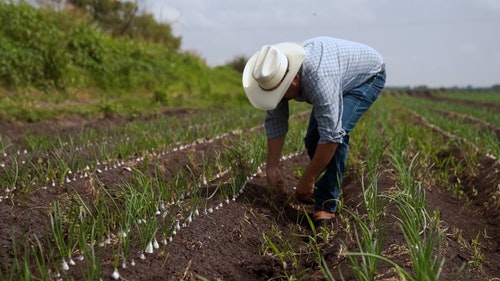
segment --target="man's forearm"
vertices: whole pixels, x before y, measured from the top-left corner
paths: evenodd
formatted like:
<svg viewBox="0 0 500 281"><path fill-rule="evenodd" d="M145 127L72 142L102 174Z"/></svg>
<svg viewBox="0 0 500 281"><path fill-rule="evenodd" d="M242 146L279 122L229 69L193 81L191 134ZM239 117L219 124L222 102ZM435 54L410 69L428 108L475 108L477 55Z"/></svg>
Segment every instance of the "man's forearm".
<svg viewBox="0 0 500 281"><path fill-rule="evenodd" d="M325 144L319 144L316 149L314 156L310 163L307 167L304 173L303 177L309 182L314 182L324 169L331 160L333 156L338 145L337 143L327 143Z"/></svg>
<svg viewBox="0 0 500 281"><path fill-rule="evenodd" d="M281 156L282 151L284 144L285 138L284 136L278 138L268 139L267 144L267 166L270 167L278 167Z"/></svg>

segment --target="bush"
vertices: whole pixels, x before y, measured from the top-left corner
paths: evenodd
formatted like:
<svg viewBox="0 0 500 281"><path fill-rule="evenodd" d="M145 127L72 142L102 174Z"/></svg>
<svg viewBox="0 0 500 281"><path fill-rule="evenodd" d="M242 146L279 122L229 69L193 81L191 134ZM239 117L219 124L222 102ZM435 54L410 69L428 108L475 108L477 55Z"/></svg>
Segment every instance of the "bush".
<svg viewBox="0 0 500 281"><path fill-rule="evenodd" d="M63 41L63 35L52 23L45 20L44 14L38 11L26 4L21 4L17 6L2 3L0 6L0 24L2 27L0 35L0 62L2 66L0 70L0 78L5 86L14 88L33 85L40 89L45 90L52 87L63 88L65 83L64 79L64 75L68 61L68 55L64 52Z"/></svg>
<svg viewBox="0 0 500 281"><path fill-rule="evenodd" d="M138 109L153 110L152 106L179 106L202 107L206 106L239 103L244 96L241 86L241 74L230 67L222 67L210 68L202 57L196 53L179 51L175 40L170 40L166 43L126 36L115 37L103 31L84 13L76 11L57 11L41 8L36 9L26 4L7 4L0 1L0 83L0 89L4 93L8 92L19 98L13 100L26 100L41 101L46 104L68 100L77 101L73 112L92 112L105 115L115 114L133 104L135 113ZM23 106L22 110L13 108L13 112L39 111L44 110L33 105ZM63 113L45 113L39 116L56 116ZM92 109L79 110L78 106L93 106ZM120 103L115 107L109 103ZM163 26L160 30L170 30ZM28 119L40 119L35 116Z"/></svg>

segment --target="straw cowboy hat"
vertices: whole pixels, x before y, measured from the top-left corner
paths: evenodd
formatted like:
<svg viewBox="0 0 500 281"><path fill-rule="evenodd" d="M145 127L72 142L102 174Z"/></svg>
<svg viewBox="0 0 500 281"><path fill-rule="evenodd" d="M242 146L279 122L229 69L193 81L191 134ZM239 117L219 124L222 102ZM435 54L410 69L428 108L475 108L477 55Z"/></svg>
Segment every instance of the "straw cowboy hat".
<svg viewBox="0 0 500 281"><path fill-rule="evenodd" d="M242 80L244 89L247 96L252 105L257 108L263 110L270 110L275 108L284 96L296 74L300 68L305 56L305 49L301 44L288 42L271 45L265 45L249 59L244 69Z"/></svg>

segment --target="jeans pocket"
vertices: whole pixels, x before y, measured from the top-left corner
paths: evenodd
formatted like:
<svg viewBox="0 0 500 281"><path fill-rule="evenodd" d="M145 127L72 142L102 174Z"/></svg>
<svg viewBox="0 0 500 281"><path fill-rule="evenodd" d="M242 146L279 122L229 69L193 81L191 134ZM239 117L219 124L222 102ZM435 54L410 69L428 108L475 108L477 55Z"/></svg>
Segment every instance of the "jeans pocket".
<svg viewBox="0 0 500 281"><path fill-rule="evenodd" d="M377 74L376 75L373 81L371 90L372 98L373 103L379 96L383 89L385 85L386 76L385 71Z"/></svg>

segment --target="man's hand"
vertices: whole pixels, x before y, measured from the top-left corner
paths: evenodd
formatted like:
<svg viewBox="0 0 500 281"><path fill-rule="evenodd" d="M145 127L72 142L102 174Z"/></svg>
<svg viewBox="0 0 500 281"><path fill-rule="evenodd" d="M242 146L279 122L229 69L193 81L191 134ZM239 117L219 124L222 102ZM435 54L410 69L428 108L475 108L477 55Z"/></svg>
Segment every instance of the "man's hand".
<svg viewBox="0 0 500 281"><path fill-rule="evenodd" d="M332 158L337 147L338 143L327 143L325 144L319 144L314 155L312 160L307 167L302 177L299 181L296 188L296 195L300 197L304 195L311 194L314 190L315 183L316 179L325 168Z"/></svg>
<svg viewBox="0 0 500 281"><path fill-rule="evenodd" d="M275 191L284 191L284 183L279 166L280 159L282 150L284 144L285 136L277 138L272 139L268 139L268 148L267 167L266 171L267 175L268 186Z"/></svg>
<svg viewBox="0 0 500 281"><path fill-rule="evenodd" d="M302 195L308 194L312 194L314 190L315 184L315 178L313 177L307 177L303 176L298 182L296 188L296 192Z"/></svg>
<svg viewBox="0 0 500 281"><path fill-rule="evenodd" d="M314 178L303 176L299 181L296 188L295 195L297 200L302 203L307 204L313 204L314 202L313 194L314 192L315 182Z"/></svg>
<svg viewBox="0 0 500 281"><path fill-rule="evenodd" d="M266 173L268 183L268 187L272 189L274 191L283 191L285 186L279 167L268 167Z"/></svg>

